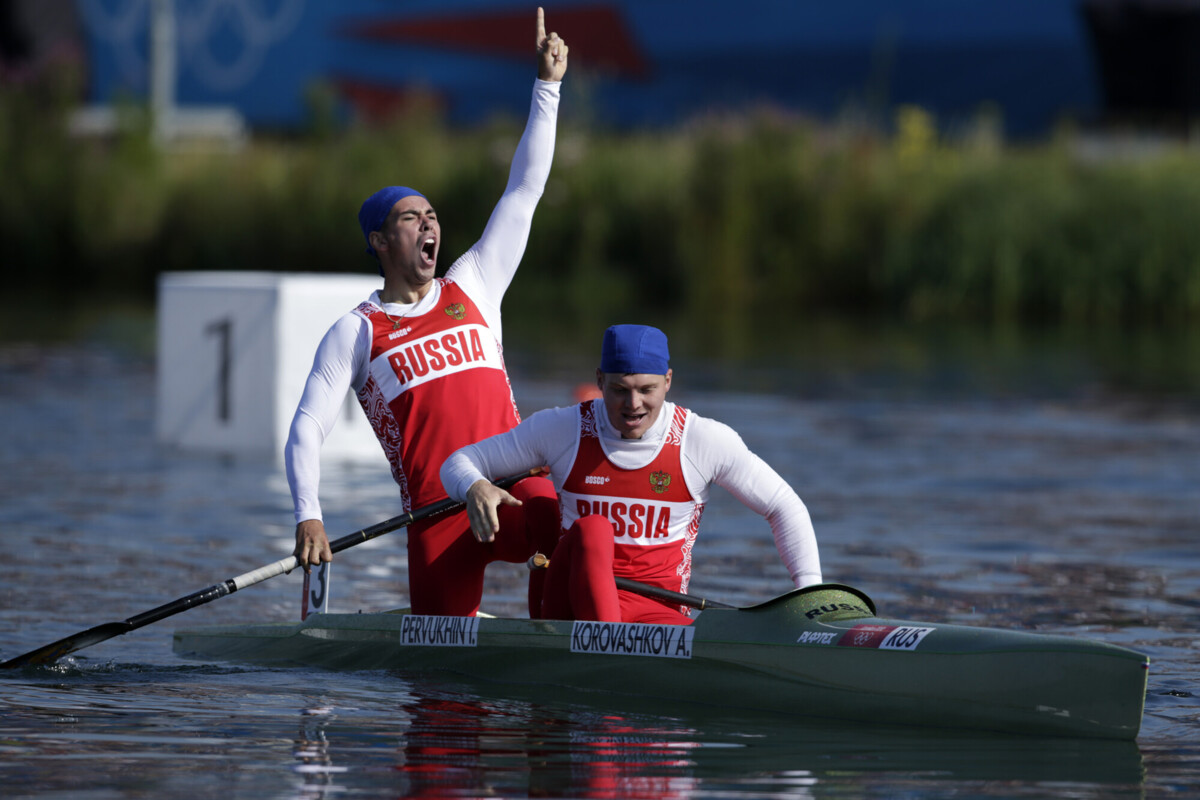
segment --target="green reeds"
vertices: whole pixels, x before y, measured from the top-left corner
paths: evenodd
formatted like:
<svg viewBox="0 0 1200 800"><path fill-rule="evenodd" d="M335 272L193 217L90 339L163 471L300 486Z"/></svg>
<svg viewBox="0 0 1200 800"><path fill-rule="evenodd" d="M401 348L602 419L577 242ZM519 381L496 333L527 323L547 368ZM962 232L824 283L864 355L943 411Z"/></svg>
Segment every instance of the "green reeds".
<svg viewBox="0 0 1200 800"><path fill-rule="evenodd" d="M789 320L834 314L903 320L1086 325L1194 323L1200 313L1200 152L1179 143L1136 157L1090 157L1071 134L1037 145L1007 146L986 128L947 141L927 114L902 108L893 133L826 125L770 114L696 121L666 132L595 132L562 120L556 161L513 292L506 301L506 317L595 329L612 321L674 319L714 341L735 341ZM360 201L381 185L406 182L433 198L445 229L443 266L473 242L503 187L520 128L511 120L468 132L448 128L432 115L415 115L381 128L354 127L297 138L257 138L243 150L157 148L137 125L110 140L81 140L64 134L65 90L38 85L0 91L0 239L13 288L152 295L157 274L164 270L248 270L372 272L355 219Z"/></svg>

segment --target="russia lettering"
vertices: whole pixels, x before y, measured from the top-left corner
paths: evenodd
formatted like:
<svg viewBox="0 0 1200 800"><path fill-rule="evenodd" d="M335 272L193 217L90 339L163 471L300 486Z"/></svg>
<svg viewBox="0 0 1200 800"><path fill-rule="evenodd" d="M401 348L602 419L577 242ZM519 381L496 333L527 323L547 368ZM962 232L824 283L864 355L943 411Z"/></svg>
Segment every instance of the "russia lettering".
<svg viewBox="0 0 1200 800"><path fill-rule="evenodd" d="M642 656L691 659L694 631L690 626L582 621L575 621L572 627L570 651L582 653Z"/></svg>
<svg viewBox="0 0 1200 800"><path fill-rule="evenodd" d="M407 384L433 373L438 373L458 367L488 360L478 329L474 327L466 330L461 329L412 343L390 353L389 360L401 385Z"/></svg>
<svg viewBox="0 0 1200 800"><path fill-rule="evenodd" d="M633 539L648 538L670 538L670 507L634 501L609 500L591 500L579 498L576 502L578 519L595 513L612 521L615 537L628 537Z"/></svg>

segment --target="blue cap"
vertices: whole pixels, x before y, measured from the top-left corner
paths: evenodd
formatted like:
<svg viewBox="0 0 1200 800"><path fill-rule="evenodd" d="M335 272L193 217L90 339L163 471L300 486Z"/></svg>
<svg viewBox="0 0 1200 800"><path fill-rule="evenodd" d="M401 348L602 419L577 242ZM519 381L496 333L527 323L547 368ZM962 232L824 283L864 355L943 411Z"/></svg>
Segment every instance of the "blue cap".
<svg viewBox="0 0 1200 800"><path fill-rule="evenodd" d="M600 368L603 373L665 375L669 368L669 353L667 336L660 330L650 326L626 324L609 327L604 333Z"/></svg>
<svg viewBox="0 0 1200 800"><path fill-rule="evenodd" d="M402 186L390 186L379 190L369 197L361 206L358 217L367 245L366 252L372 256L376 255L374 250L370 243L369 236L371 232L380 230L394 205L400 200L410 196L418 196L424 198L422 194L414 189Z"/></svg>

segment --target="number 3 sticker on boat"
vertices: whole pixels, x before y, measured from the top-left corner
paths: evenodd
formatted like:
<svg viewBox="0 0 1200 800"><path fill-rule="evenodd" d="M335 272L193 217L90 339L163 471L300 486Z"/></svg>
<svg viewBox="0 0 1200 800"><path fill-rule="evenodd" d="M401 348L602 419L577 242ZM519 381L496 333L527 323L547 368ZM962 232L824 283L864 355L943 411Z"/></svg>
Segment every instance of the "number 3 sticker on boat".
<svg viewBox="0 0 1200 800"><path fill-rule="evenodd" d="M329 605L329 598L330 562L324 562L304 574L301 615L302 621L312 614L328 613Z"/></svg>

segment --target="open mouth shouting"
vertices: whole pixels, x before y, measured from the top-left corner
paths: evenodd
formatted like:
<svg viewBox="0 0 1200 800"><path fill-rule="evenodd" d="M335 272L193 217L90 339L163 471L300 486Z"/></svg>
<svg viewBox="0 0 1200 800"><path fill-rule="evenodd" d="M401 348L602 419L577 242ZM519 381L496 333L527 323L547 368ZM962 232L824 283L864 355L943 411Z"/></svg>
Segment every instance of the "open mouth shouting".
<svg viewBox="0 0 1200 800"><path fill-rule="evenodd" d="M421 258L425 265L429 267L435 266L437 257L438 247L436 237L429 235L421 243L420 250Z"/></svg>

